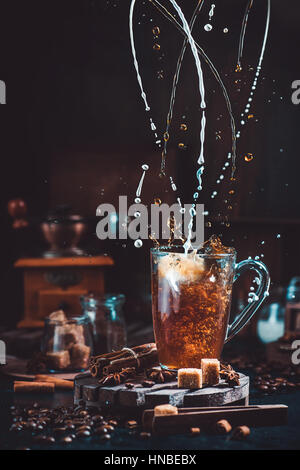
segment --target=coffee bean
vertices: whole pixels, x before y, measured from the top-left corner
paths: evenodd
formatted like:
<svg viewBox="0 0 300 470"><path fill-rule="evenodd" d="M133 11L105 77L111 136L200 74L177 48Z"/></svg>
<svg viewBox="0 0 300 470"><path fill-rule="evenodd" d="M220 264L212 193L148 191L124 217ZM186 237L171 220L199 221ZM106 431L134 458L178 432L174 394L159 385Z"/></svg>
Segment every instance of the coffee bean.
<svg viewBox="0 0 300 470"><path fill-rule="evenodd" d="M58 428L54 428L53 431L56 434L62 434L66 432L67 430L67 428L65 427L56 427Z"/></svg>
<svg viewBox="0 0 300 470"><path fill-rule="evenodd" d="M200 433L201 432L199 427L194 427L190 428L190 435L193 436L199 435Z"/></svg>
<svg viewBox="0 0 300 470"><path fill-rule="evenodd" d="M137 421L133 420L128 420L126 423L126 427L133 428L131 427L136 427L138 425Z"/></svg>
<svg viewBox="0 0 300 470"><path fill-rule="evenodd" d="M117 426L118 424L119 423L115 420L112 419L108 421L108 424L112 426Z"/></svg>
<svg viewBox="0 0 300 470"><path fill-rule="evenodd" d="M94 432L97 435L101 435L107 433L108 431L106 427L107 426L101 426L97 428L96 428Z"/></svg>
<svg viewBox="0 0 300 470"><path fill-rule="evenodd" d="M154 381L146 380L142 382L142 386L145 387L149 388L154 386L155 384L155 382Z"/></svg>
<svg viewBox="0 0 300 470"><path fill-rule="evenodd" d="M9 431L14 432L19 432L23 430L23 426L22 426L19 424L13 424L9 429Z"/></svg>
<svg viewBox="0 0 300 470"><path fill-rule="evenodd" d="M102 421L104 420L102 419L104 419L102 415L96 414L98 415L93 416L93 421L96 423Z"/></svg>
<svg viewBox="0 0 300 470"><path fill-rule="evenodd" d="M132 389L136 386L132 383L125 383L125 387L129 389Z"/></svg>
<svg viewBox="0 0 300 470"><path fill-rule="evenodd" d="M291 382L287 382L287 385L286 383L288 390L292 390L296 388L295 384Z"/></svg>
<svg viewBox="0 0 300 470"><path fill-rule="evenodd" d="M259 384L258 389L263 392L267 392L268 390L268 386L266 385L260 385Z"/></svg>
<svg viewBox="0 0 300 470"><path fill-rule="evenodd" d="M47 438L47 436L43 435L36 435L38 436L34 436L33 439L35 442L40 443L45 442Z"/></svg>
<svg viewBox="0 0 300 470"><path fill-rule="evenodd" d="M85 430L90 431L91 431L91 427L86 425L82 425L84 426L81 426L78 428L77 429L78 432L83 431L87 431Z"/></svg>
<svg viewBox="0 0 300 470"><path fill-rule="evenodd" d="M60 443L64 444L68 444L72 442L73 440L71 436L67 436L65 437L64 437L60 439Z"/></svg>
<svg viewBox="0 0 300 470"><path fill-rule="evenodd" d="M49 436L45 439L45 443L47 444L51 444L55 443L55 438L53 436Z"/></svg>
<svg viewBox="0 0 300 470"><path fill-rule="evenodd" d="M111 435L109 434L104 434L100 437L100 441L105 442L105 441L109 441L111 439Z"/></svg>
<svg viewBox="0 0 300 470"><path fill-rule="evenodd" d="M147 439L151 437L151 433L147 432L141 432L139 435L141 439Z"/></svg>
<svg viewBox="0 0 300 470"><path fill-rule="evenodd" d="M90 431L86 430L82 431L80 431L76 433L76 436L79 438L85 438L90 436L91 435Z"/></svg>
<svg viewBox="0 0 300 470"><path fill-rule="evenodd" d="M115 427L114 429L114 426L108 424L104 426L106 427L104 428L106 428L108 432L110 432L114 431Z"/></svg>

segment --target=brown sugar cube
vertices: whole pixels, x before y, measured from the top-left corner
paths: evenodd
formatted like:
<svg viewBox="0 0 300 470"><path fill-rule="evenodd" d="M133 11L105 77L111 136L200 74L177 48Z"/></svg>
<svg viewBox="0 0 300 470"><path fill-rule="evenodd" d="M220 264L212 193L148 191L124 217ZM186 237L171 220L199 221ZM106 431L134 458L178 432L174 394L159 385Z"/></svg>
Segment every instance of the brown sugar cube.
<svg viewBox="0 0 300 470"><path fill-rule="evenodd" d="M184 368L178 370L178 388L180 388L197 389L202 388L202 371L201 369L191 368Z"/></svg>
<svg viewBox="0 0 300 470"><path fill-rule="evenodd" d="M219 382L220 367L220 363L218 359L203 359L201 360L201 364L203 383L204 383L211 386L213 385L217 385Z"/></svg>
<svg viewBox="0 0 300 470"><path fill-rule="evenodd" d="M48 352L46 353L47 359L47 363L48 367L53 369L60 370L66 369L70 364L70 357L69 352L65 350L66 351L54 352Z"/></svg>
<svg viewBox="0 0 300 470"><path fill-rule="evenodd" d="M88 366L91 349L89 346L82 344L74 344L71 349L70 351L71 355L71 364L73 368L78 369L86 369Z"/></svg>
<svg viewBox="0 0 300 470"><path fill-rule="evenodd" d="M66 316L63 310L57 310L59 311L52 312L49 316L50 320L55 322L57 321L62 322L66 321Z"/></svg>
<svg viewBox="0 0 300 470"><path fill-rule="evenodd" d="M165 404L161 405L155 406L154 410L154 414L155 416L168 415L173 415L178 414L178 410L177 407L174 406L169 404Z"/></svg>
<svg viewBox="0 0 300 470"><path fill-rule="evenodd" d="M72 348L74 344L81 343L79 344L84 344L85 342L83 327L84 326L80 325L67 324L59 327L58 335L60 335L61 336L64 349L68 349L68 350Z"/></svg>

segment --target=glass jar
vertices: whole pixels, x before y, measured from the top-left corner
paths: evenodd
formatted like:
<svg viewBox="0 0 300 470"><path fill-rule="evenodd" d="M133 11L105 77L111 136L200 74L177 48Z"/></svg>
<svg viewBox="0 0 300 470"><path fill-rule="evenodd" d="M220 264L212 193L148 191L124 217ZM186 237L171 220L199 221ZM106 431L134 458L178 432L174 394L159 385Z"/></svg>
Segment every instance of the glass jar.
<svg viewBox="0 0 300 470"><path fill-rule="evenodd" d="M81 297L81 303L84 314L90 317L93 326L94 346L94 354L100 354L117 350L122 349L126 344L127 339L125 322L123 314L123 307L125 300L125 296L122 294L114 294L98 295L90 294Z"/></svg>
<svg viewBox="0 0 300 470"><path fill-rule="evenodd" d="M286 319L285 324L285 332L291 334L291 333L295 335L295 337L300 337L300 277L297 276L292 278L289 284L287 289L286 304L286 311L285 315Z"/></svg>
<svg viewBox="0 0 300 470"><path fill-rule="evenodd" d="M286 289L280 286L278 286L273 288L271 292L267 302L260 312L257 324L257 335L261 342L267 344L276 341L284 335L285 325L285 309L284 305L285 301Z"/></svg>
<svg viewBox="0 0 300 470"><path fill-rule="evenodd" d="M72 371L83 371L88 368L89 359L92 352L93 344L91 321L89 316L83 315L84 316L70 318L61 316L53 317L51 316L45 319L44 335L42 343L42 351L46 356L47 365L49 372Z"/></svg>

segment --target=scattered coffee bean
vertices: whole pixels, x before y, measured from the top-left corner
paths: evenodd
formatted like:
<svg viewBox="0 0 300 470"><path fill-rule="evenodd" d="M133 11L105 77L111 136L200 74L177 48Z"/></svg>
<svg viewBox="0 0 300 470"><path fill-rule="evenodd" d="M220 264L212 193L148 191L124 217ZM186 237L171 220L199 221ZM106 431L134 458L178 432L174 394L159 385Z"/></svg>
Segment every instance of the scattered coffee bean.
<svg viewBox="0 0 300 470"><path fill-rule="evenodd" d="M72 442L73 440L71 436L67 436L65 437L64 437L60 439L60 443L64 444L68 444Z"/></svg>
<svg viewBox="0 0 300 470"><path fill-rule="evenodd" d="M108 432L106 426L101 426L97 428L96 428L94 432L96 435L100 435L104 434Z"/></svg>
<svg viewBox="0 0 300 470"><path fill-rule="evenodd" d="M216 423L216 429L217 433L222 434L227 434L232 431L232 427L228 421L224 419L220 420Z"/></svg>
<svg viewBox="0 0 300 470"><path fill-rule="evenodd" d="M67 428L65 427L56 427L58 428L54 428L53 431L56 434L62 434L66 432L67 430Z"/></svg>
<svg viewBox="0 0 300 470"><path fill-rule="evenodd" d="M91 435L90 431L86 430L82 430L84 431L80 431L76 433L76 436L79 438L85 438L90 436Z"/></svg>
<svg viewBox="0 0 300 470"><path fill-rule="evenodd" d="M55 443L55 438L53 436L49 436L45 439L45 443L47 444L51 444Z"/></svg>
<svg viewBox="0 0 300 470"><path fill-rule="evenodd" d="M147 439L151 437L151 433L147 432L141 432L139 435L141 439Z"/></svg>
<svg viewBox="0 0 300 470"><path fill-rule="evenodd" d="M155 384L155 382L154 381L146 380L142 382L142 386L145 387L149 388L154 386Z"/></svg>
<svg viewBox="0 0 300 470"><path fill-rule="evenodd" d="M125 383L126 388L131 389L132 389L136 386L132 383Z"/></svg>
<svg viewBox="0 0 300 470"><path fill-rule="evenodd" d="M129 427L130 428L138 426L138 425L137 421L133 420L128 420L126 423L126 427Z"/></svg>
<svg viewBox="0 0 300 470"><path fill-rule="evenodd" d="M111 439L111 435L109 434L104 434L100 437L100 441L105 442L105 441L109 441Z"/></svg>
<svg viewBox="0 0 300 470"><path fill-rule="evenodd" d="M118 422L116 420L112 419L108 421L108 424L112 426L117 426L118 424Z"/></svg>
<svg viewBox="0 0 300 470"><path fill-rule="evenodd" d="M233 430L232 439L238 440L242 440L248 437L249 436L251 431L250 431L249 427L245 426L238 426Z"/></svg>
<svg viewBox="0 0 300 470"><path fill-rule="evenodd" d="M200 432L201 432L199 427L194 427L190 428L190 435L195 436L200 434Z"/></svg>

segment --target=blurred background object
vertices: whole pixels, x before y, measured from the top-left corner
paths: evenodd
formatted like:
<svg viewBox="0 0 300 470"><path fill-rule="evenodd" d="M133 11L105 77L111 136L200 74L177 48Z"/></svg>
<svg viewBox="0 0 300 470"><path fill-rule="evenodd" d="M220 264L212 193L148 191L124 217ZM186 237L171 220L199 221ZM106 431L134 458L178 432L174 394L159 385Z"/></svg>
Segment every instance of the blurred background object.
<svg viewBox="0 0 300 470"><path fill-rule="evenodd" d="M125 296L121 294L113 294L99 295L89 294L81 297L81 303L84 314L90 317L93 326L94 344L94 354L100 354L108 352L120 350L127 345L127 338L125 322L123 311L123 306L125 302Z"/></svg>

